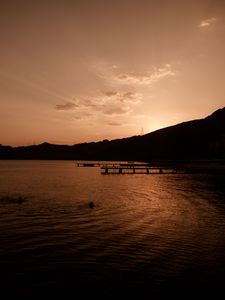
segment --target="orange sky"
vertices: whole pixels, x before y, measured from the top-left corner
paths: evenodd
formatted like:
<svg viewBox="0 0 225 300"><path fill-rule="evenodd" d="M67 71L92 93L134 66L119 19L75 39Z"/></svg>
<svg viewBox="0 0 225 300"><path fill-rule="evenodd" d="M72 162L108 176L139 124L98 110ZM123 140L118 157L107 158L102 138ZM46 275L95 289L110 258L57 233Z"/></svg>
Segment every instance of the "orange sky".
<svg viewBox="0 0 225 300"><path fill-rule="evenodd" d="M61 144L74 144L80 142L119 138L151 132L156 129L188 120L205 117L217 109L225 106L225 0L207 0L96 0L30 1L16 0L12 1L2 0L0 4L0 38L1 42L0 53L0 143L6 145L25 145L46 142Z"/></svg>

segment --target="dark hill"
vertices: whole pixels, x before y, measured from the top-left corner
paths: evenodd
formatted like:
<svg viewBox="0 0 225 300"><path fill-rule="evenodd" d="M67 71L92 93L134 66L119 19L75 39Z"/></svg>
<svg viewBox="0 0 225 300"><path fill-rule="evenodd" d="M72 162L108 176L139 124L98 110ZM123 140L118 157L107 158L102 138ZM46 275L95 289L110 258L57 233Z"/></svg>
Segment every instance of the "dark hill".
<svg viewBox="0 0 225 300"><path fill-rule="evenodd" d="M0 159L48 159L101 160L135 160L139 161L162 160L181 160L192 159L196 160L213 159L225 159L225 108L216 111L211 115L203 119L195 120L186 122L158 130L142 136L137 136L109 141L105 140L100 142L96 142L77 144L73 146L61 145L56 145L45 143L38 145L23 147L0 146Z"/></svg>

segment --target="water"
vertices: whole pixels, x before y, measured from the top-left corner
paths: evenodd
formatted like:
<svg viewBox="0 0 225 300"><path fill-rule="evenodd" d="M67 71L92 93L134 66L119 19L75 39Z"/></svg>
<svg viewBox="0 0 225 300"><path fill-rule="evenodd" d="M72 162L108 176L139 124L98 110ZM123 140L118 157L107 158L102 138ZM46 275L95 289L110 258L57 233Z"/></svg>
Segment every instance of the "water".
<svg viewBox="0 0 225 300"><path fill-rule="evenodd" d="M215 294L225 283L225 195L224 176L206 175L101 175L99 168L88 168L76 167L73 161L0 161L0 283L1 291L8 295L30 296L39 295L73 295L79 298L96 295L106 297L152 295L153 292L176 291L182 288L185 293L189 291L211 291ZM94 201L94 209L88 206L89 201ZM25 201L18 204L17 197L22 197Z"/></svg>

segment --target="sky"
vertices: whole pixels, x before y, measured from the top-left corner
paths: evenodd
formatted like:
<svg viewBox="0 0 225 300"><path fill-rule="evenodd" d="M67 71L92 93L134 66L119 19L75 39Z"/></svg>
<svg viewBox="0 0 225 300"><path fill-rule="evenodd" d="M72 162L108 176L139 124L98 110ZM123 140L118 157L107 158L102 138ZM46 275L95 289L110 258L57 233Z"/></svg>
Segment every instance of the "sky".
<svg viewBox="0 0 225 300"><path fill-rule="evenodd" d="M70 145L83 142L120 138L149 133L158 129L185 121L202 118L225 106L225 1L221 0L76 0L28 0L0 0L0 144L15 146L37 144L45 142Z"/></svg>

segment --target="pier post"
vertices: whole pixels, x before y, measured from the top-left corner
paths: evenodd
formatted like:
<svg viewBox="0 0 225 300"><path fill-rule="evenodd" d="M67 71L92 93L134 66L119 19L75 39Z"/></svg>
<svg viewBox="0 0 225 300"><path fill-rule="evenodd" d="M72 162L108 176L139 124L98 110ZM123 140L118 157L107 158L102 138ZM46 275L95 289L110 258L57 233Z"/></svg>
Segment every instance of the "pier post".
<svg viewBox="0 0 225 300"><path fill-rule="evenodd" d="M135 174L135 168L133 168L133 174Z"/></svg>
<svg viewBox="0 0 225 300"><path fill-rule="evenodd" d="M159 170L160 175L161 174L163 174L163 171L161 167Z"/></svg>
<svg viewBox="0 0 225 300"><path fill-rule="evenodd" d="M149 173L149 169L147 167L146 172L148 175Z"/></svg>
<svg viewBox="0 0 225 300"><path fill-rule="evenodd" d="M122 168L119 168L119 174L122 174Z"/></svg>

